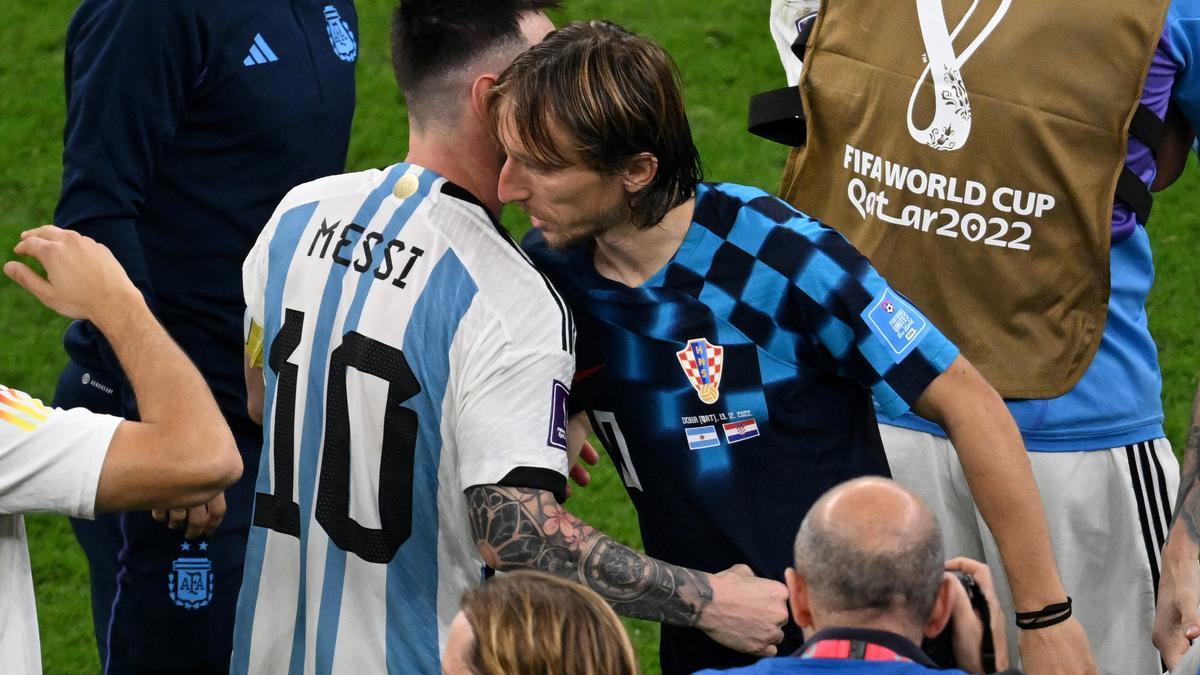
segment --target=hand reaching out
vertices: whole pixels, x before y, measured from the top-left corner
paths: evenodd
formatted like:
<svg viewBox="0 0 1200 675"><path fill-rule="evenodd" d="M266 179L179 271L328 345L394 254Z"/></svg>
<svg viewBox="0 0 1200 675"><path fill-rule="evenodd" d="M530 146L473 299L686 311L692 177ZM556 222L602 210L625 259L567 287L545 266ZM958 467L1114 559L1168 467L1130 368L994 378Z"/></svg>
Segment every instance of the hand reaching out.
<svg viewBox="0 0 1200 675"><path fill-rule="evenodd" d="M103 327L122 320L122 313L127 313L131 307L144 306L140 293L129 279L124 270L106 247L83 235L51 225L46 225L20 233L21 240L13 249L17 254L33 257L46 269L46 278L21 262L11 261L4 265L5 273L49 308L69 318L90 320ZM131 299L133 303L116 301L122 296Z"/></svg>

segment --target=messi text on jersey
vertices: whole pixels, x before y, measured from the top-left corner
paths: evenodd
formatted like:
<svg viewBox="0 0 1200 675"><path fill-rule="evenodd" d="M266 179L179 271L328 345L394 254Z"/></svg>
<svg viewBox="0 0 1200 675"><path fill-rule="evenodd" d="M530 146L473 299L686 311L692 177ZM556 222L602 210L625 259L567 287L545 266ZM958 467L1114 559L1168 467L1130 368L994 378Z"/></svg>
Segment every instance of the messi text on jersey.
<svg viewBox="0 0 1200 675"><path fill-rule="evenodd" d="M377 281L391 278L391 284L398 288L405 288L405 280L425 250L408 244L398 239L393 239L384 244L382 232L367 232L363 226L350 222L343 225L339 220L329 224L324 219L313 237L307 252L308 256L323 259L330 255L332 261L360 273L371 272Z"/></svg>

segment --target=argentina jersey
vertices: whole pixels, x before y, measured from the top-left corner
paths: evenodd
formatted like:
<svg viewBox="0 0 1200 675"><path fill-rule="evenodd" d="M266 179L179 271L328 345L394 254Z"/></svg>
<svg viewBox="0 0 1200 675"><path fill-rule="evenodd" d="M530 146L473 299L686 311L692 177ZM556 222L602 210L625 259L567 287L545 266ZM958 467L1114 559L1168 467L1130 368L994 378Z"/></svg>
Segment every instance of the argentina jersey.
<svg viewBox="0 0 1200 675"><path fill-rule="evenodd" d="M534 232L525 247L565 295L578 320L577 371L571 407L587 412L637 507L647 553L673 563L713 572L744 562L760 575L777 579L791 562L791 542L806 511L823 492L848 478L888 472L872 408L872 394L891 410L906 410L957 355L957 348L886 282L842 236L759 190L730 184L701 184L697 188L692 226L672 259L647 282L633 289L596 273L590 248L554 251Z"/></svg>
<svg viewBox="0 0 1200 675"><path fill-rule="evenodd" d="M389 168L327 178L295 188L277 209L245 263L243 273L250 333L262 333L264 449L257 478L255 510L237 615L231 671L235 673L438 673L441 648L463 592L479 583L483 566L468 523L464 490L474 485L501 484L564 491L566 470L565 405L573 364L573 330L564 303L472 195L430 170L403 163Z"/></svg>

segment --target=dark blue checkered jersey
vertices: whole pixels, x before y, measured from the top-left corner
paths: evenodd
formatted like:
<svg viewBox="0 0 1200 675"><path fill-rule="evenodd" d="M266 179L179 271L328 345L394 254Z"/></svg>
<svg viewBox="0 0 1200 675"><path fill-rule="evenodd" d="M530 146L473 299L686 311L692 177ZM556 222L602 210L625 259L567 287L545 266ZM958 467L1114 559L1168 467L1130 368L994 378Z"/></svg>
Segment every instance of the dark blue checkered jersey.
<svg viewBox="0 0 1200 675"><path fill-rule="evenodd" d="M647 552L671 562L713 572L744 562L760 575L778 578L791 562L790 545L805 511L826 489L855 476L887 473L872 406L872 393L889 414L906 410L959 353L956 347L887 283L841 235L760 190L729 184L700 184L697 191L693 224L672 260L641 287L630 288L602 277L594 269L590 248L551 252L536 231L526 239L526 248L572 305L578 321L577 372L572 398L574 410L586 410L619 470L638 511Z"/></svg>

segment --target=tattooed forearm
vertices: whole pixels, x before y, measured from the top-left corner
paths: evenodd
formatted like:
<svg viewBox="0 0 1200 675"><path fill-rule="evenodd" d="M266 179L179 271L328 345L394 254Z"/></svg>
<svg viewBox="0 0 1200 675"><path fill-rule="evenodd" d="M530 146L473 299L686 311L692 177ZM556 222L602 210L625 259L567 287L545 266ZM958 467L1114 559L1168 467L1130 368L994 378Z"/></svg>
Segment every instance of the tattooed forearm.
<svg viewBox="0 0 1200 675"><path fill-rule="evenodd" d="M1200 481L1200 407L1200 391L1193 411L1193 418L1186 442L1174 520L1181 523L1189 537L1195 543L1200 544Z"/></svg>
<svg viewBox="0 0 1200 675"><path fill-rule="evenodd" d="M630 549L591 527L563 509L549 492L533 489L478 485L467 492L472 529L481 552L488 565L500 570L537 569L584 583L604 597L618 613L632 617L682 625L695 625L704 609L712 600L712 589L705 574L665 563Z"/></svg>

